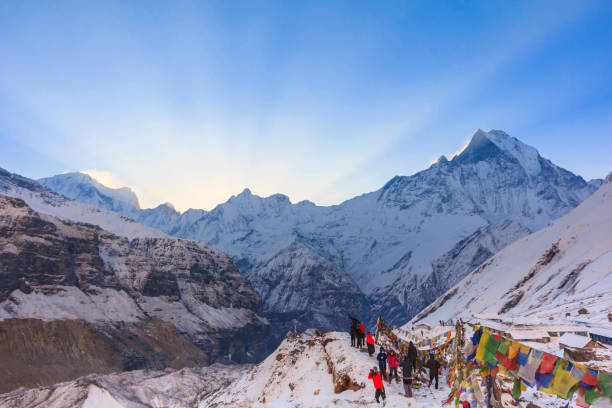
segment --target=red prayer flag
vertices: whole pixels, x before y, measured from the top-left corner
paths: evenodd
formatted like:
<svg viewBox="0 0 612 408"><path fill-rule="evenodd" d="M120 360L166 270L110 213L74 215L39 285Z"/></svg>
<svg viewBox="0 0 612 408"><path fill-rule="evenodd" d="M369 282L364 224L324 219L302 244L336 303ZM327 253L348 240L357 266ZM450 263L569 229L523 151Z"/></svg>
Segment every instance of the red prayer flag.
<svg viewBox="0 0 612 408"><path fill-rule="evenodd" d="M584 376L581 381L582 383L593 386L597 386L598 384L598 379L589 373L589 371L587 370L584 375Z"/></svg>
<svg viewBox="0 0 612 408"><path fill-rule="evenodd" d="M542 374L546 374L551 373L553 372L557 357L548 353L543 353L541 363L537 371Z"/></svg>

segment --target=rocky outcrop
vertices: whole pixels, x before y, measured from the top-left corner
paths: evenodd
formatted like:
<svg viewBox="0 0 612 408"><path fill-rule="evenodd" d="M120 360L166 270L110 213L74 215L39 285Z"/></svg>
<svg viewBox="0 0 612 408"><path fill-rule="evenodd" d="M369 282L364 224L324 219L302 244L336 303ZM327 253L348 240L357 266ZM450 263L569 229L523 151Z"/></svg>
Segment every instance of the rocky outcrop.
<svg viewBox="0 0 612 408"><path fill-rule="evenodd" d="M135 238L130 241L89 224L76 223L36 212L19 199L0 195L0 335L4 336L2 359L22 363L11 367L9 376L13 385L38 384L55 379L70 379L87 373L146 368L178 367L222 361L248 362L262 359L270 346L269 325L263 314L260 298L226 255L201 243L167 238ZM34 350L48 350L48 357L39 358ZM9 361L1 361L0 366L9 367ZM22 345L17 339L25 339Z"/></svg>

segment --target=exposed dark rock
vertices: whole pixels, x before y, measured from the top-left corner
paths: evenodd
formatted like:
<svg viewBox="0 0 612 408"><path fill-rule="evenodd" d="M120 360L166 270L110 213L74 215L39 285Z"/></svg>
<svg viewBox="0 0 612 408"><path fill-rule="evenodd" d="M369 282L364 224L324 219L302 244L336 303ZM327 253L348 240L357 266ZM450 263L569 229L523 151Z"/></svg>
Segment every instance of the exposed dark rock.
<svg viewBox="0 0 612 408"><path fill-rule="evenodd" d="M94 372L101 373L120 370L178 368L189 365L234 361L247 362L261 360L273 346L259 296L227 256L200 243L169 238L137 238L129 241L91 225L71 222L34 212L21 200L0 195L0 330L1 366L11 370L0 374L2 378L10 377L6 387L47 384ZM59 318L53 312L55 307L63 313ZM39 316L48 321L37 320Z"/></svg>

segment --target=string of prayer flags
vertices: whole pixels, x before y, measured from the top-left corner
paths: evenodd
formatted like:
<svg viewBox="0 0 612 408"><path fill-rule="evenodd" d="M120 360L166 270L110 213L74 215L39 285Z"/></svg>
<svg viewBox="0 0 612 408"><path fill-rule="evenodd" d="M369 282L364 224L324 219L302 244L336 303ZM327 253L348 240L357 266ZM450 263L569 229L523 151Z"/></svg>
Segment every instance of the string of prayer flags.
<svg viewBox="0 0 612 408"><path fill-rule="evenodd" d="M496 374L502 370L509 372L515 377L512 392L513 397L517 399L525 385L536 388L540 391L557 396L564 399L569 399L577 392L577 404L582 407L588 407L598 398L602 396L612 399L612 374L587 368L583 365L531 348L516 341L504 338L501 334L493 333L488 329L476 327L472 340L476 347L474 359L482 364L481 375L495 378Z"/></svg>

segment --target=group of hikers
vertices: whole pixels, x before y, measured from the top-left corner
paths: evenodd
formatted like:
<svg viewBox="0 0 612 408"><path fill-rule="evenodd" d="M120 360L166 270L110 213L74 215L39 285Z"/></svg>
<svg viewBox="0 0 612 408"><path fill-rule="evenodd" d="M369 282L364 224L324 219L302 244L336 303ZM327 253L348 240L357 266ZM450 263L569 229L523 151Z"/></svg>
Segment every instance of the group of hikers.
<svg viewBox="0 0 612 408"><path fill-rule="evenodd" d="M402 380L406 397L413 397L412 389L417 366L417 350L413 342L410 342L407 351L399 355L392 349L386 350L381 346L377 355L378 367L374 366L369 372L368 379L372 379L375 390L375 398L377 403L380 403L380 396L383 400L383 407L386 403L386 398L383 380L389 383L395 378L396 383L400 382L397 368L401 368ZM363 347L363 338L365 337L369 355L373 357L375 341L371 333L365 331L365 325L356 318L349 315L351 319L351 346L358 347ZM441 366L439 362L431 352L427 361L423 361L425 367L429 368L429 387L435 380L435 388L438 389L439 383L439 371Z"/></svg>

